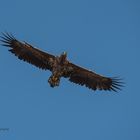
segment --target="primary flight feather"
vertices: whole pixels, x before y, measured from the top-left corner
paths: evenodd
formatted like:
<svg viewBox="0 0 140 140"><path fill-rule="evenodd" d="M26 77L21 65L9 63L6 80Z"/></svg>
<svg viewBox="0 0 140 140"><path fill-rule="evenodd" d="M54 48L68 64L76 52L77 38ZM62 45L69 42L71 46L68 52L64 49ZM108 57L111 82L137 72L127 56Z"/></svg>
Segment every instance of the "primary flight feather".
<svg viewBox="0 0 140 140"><path fill-rule="evenodd" d="M52 73L48 81L51 87L54 87L59 86L61 76L62 77L67 78L72 82L80 85L85 86L93 90L99 89L100 90L104 90L115 91L120 90L121 85L122 87L122 82L119 81L121 80L117 78L113 78L105 77L96 73L76 65L72 63L67 60L67 54L68 53L64 52L59 56L55 56L46 52L44 52L40 50L25 42L21 42L16 39L12 34L6 33L2 33L1 39L2 45L10 48L9 51L19 58L21 60L25 61L42 69L46 70L50 70Z"/></svg>

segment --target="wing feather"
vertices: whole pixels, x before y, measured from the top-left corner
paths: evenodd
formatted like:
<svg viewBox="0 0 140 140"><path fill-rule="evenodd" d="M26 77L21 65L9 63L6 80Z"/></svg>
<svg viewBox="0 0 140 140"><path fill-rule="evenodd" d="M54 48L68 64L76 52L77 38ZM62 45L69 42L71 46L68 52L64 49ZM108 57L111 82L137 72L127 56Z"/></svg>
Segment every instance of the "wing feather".
<svg viewBox="0 0 140 140"><path fill-rule="evenodd" d="M101 76L103 75L96 74L96 73L83 68L74 64L70 63L69 62L68 67L70 67L70 69L73 69L67 73L64 77L69 78L69 82L70 81L77 84L88 87L90 89L95 90L99 89L100 90L106 90L113 91L117 92L117 90L120 90L123 82L119 81L121 80L117 78L112 78Z"/></svg>
<svg viewBox="0 0 140 140"><path fill-rule="evenodd" d="M23 43L17 40L12 34L6 33L2 33L1 40L1 42L3 42L2 46L10 47L9 51L19 58L19 59L27 62L31 64L35 65L35 66L45 70L52 70L52 68L50 64L49 65L49 60L51 59L55 59L55 56L52 55L48 53L42 51L34 47L33 47L29 44L25 42Z"/></svg>

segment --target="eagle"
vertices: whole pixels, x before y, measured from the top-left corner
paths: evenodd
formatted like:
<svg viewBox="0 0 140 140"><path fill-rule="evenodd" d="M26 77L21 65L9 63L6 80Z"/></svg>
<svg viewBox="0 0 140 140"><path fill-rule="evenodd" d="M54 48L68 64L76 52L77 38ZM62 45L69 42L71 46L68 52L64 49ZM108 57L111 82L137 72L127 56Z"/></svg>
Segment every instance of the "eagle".
<svg viewBox="0 0 140 140"><path fill-rule="evenodd" d="M59 86L61 77L67 78L69 81L86 87L95 91L96 90L101 90L114 91L116 92L121 89L122 83L120 78L118 77L106 77L89 70L77 65L70 62L67 58L67 54L68 53L64 52L59 56L56 56L43 51L35 47L34 47L26 42L22 42L18 40L10 33L4 32L0 37L1 37L0 41L3 43L1 45L8 47L10 52L16 56L21 60L25 61L43 70L50 70L52 74L48 80L48 82L52 88L53 87Z"/></svg>

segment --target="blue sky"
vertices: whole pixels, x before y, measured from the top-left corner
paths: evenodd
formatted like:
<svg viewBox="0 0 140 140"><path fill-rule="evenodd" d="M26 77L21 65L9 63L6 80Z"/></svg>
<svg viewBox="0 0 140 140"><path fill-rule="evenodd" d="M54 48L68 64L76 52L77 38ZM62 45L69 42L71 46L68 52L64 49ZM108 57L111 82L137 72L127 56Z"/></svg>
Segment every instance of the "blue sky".
<svg viewBox="0 0 140 140"><path fill-rule="evenodd" d="M19 39L27 42L41 49L53 54L58 55L64 51L67 51L69 60L87 68L95 71L100 74L108 76L119 76L124 79L125 85L122 90L117 93L111 92L98 91L94 92L86 88L75 85L63 78L59 87L54 89L50 87L47 81L51 73L47 71L43 71L33 66L19 60L8 52L6 47L0 46L0 64L1 62L0 74L0 128L9 128L8 132L0 130L0 139L7 140L43 139L54 140L111 140L140 140L140 92L139 88L140 56L140 2L137 0L90 0L26 0L1 0L0 5L0 15L1 19L0 26L0 32L9 31Z"/></svg>

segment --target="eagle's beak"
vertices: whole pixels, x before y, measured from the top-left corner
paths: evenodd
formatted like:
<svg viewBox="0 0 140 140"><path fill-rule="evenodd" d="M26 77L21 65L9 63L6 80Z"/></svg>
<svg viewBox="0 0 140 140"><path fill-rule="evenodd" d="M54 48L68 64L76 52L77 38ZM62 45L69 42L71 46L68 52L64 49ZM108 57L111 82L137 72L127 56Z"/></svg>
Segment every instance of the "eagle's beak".
<svg viewBox="0 0 140 140"><path fill-rule="evenodd" d="M63 55L67 56L67 52L63 52Z"/></svg>

